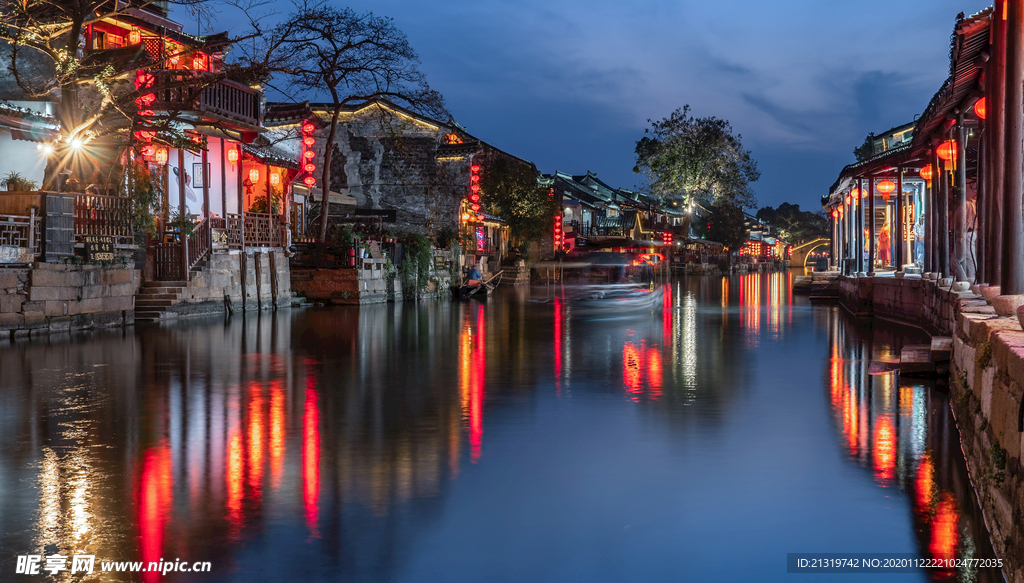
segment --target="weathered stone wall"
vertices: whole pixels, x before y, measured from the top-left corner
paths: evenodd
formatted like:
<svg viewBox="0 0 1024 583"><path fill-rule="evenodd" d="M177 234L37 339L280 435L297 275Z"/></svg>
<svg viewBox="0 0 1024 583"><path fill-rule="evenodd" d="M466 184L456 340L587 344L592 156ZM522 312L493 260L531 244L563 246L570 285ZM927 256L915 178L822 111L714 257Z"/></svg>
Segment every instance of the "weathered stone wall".
<svg viewBox="0 0 1024 583"><path fill-rule="evenodd" d="M242 253L218 254L209 256L206 266L194 274L183 293L181 303L167 310L182 315L195 315L225 312L225 295L234 310L248 310L267 309L290 304L292 296L291 277L288 259L282 249L267 249L259 250L247 249L243 263ZM244 296L242 286L243 272L245 281Z"/></svg>
<svg viewBox="0 0 1024 583"><path fill-rule="evenodd" d="M140 271L117 266L35 263L32 268L0 270L0 335L9 334L20 336L31 334L126 325L134 322L134 297L140 285Z"/></svg>
<svg viewBox="0 0 1024 583"><path fill-rule="evenodd" d="M1024 447L1024 332L1016 318L1000 317L980 296L941 287L934 281L911 277L901 279L880 277L843 278L841 282L840 302L846 309L859 315L884 317L916 325L934 335L953 336L951 403L960 433L962 447L991 533L993 546L1005 565L1004 572L1011 583L1024 583L1024 466L1021 461Z"/></svg>
<svg viewBox="0 0 1024 583"><path fill-rule="evenodd" d="M293 290L307 299L338 304L371 304L443 296L448 293L450 276L447 270L430 270L427 285L422 289L415 285L410 285L410 289L403 289L403 282L399 276L387 274L384 269L384 260L364 260L361 269L340 268L336 269L294 268L291 272Z"/></svg>

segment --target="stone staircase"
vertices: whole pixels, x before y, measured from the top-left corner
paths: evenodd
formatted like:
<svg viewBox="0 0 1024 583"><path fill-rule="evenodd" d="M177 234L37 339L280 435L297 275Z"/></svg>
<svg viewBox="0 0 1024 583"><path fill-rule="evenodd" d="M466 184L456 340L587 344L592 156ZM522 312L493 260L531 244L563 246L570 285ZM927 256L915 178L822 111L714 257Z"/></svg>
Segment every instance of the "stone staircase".
<svg viewBox="0 0 1024 583"><path fill-rule="evenodd" d="M161 282L153 281L148 281L142 283L135 300L135 321L154 321L166 318L173 314L167 311L182 300L183 294L189 283L182 281Z"/></svg>

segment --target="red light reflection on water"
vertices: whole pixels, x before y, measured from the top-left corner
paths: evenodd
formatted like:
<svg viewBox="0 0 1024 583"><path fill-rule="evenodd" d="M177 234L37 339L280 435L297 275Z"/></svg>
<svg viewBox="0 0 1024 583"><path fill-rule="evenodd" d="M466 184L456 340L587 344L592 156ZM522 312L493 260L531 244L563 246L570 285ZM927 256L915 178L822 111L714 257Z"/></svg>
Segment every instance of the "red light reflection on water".
<svg viewBox="0 0 1024 583"><path fill-rule="evenodd" d="M320 477L320 437L318 395L315 389L313 377L309 376L307 383L303 416L302 459L303 498L306 523L312 537L319 538L318 523L318 512Z"/></svg>
<svg viewBox="0 0 1024 583"><path fill-rule="evenodd" d="M562 336L563 332L562 311L562 301L560 297L554 298L554 336L553 341L554 363L554 373L556 388L556 394L560 395L561 391L562 359Z"/></svg>
<svg viewBox="0 0 1024 583"><path fill-rule="evenodd" d="M165 440L144 453L141 467L138 504L140 557L144 563L159 562L163 557L164 529L168 520L173 497L170 447ZM143 581L158 581L162 574L154 572L144 572Z"/></svg>
<svg viewBox="0 0 1024 583"><path fill-rule="evenodd" d="M277 490L280 486L286 447L285 443L286 421L284 399L284 392L280 380L271 384L270 391L270 461L271 483L272 489Z"/></svg>
<svg viewBox="0 0 1024 583"><path fill-rule="evenodd" d="M634 341L626 340L623 345L622 353L623 377L623 384L627 397L638 403L646 390L649 400L658 400L662 396L663 384L663 368L662 355L659 348L647 345L646 341L641 340L638 346ZM626 333L632 334L633 330Z"/></svg>
<svg viewBox="0 0 1024 583"><path fill-rule="evenodd" d="M883 416L876 420L874 435L873 454L874 467L876 479L885 485L893 479L896 459L896 437L892 422L888 416Z"/></svg>
<svg viewBox="0 0 1024 583"><path fill-rule="evenodd" d="M486 356L484 310L482 304L477 310L477 336L473 352L473 368L470 398L470 434L471 460L474 464L480 458L482 451L483 417L484 386L486 366Z"/></svg>
<svg viewBox="0 0 1024 583"><path fill-rule="evenodd" d="M959 537L958 533L959 515L957 500L951 492L943 491L939 497L932 525L931 538L929 546L929 551L934 558L948 559L956 557L956 553ZM952 576L953 572L948 575Z"/></svg>
<svg viewBox="0 0 1024 583"><path fill-rule="evenodd" d="M254 499L258 501L262 496L263 460L264 430L263 401L262 388L259 384L254 384L249 404L248 427L248 446L249 487Z"/></svg>

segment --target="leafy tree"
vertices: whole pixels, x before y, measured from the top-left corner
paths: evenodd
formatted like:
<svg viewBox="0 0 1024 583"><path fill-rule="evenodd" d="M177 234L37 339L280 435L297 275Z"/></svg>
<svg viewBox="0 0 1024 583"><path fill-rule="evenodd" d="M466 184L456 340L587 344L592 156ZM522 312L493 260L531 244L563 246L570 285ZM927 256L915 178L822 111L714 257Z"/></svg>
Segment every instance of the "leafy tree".
<svg viewBox="0 0 1024 583"><path fill-rule="evenodd" d="M341 112L345 106L366 104L380 97L439 118L444 111L443 97L429 87L424 76L418 69L419 59L406 37L394 24L392 19L375 15L371 12L360 14L348 8L338 9L318 0L307 0L297 5L295 12L266 35L261 50L261 55L271 71L282 74L282 92L294 98L304 96L315 100L325 93L329 96L332 110L326 144L334 144ZM320 166L322 174L320 183L326 195L331 183L333 148L326 146ZM329 213L323 212L320 217L318 240L325 241Z"/></svg>
<svg viewBox="0 0 1024 583"><path fill-rule="evenodd" d="M761 208L757 213L757 218L762 219L772 226L780 230L780 237L792 243L802 243L816 238L829 236L829 224L823 213L818 214L808 211L801 211L798 204L782 203L776 208L768 206Z"/></svg>
<svg viewBox="0 0 1024 583"><path fill-rule="evenodd" d="M722 243L732 251L739 249L746 240L748 235L745 223L744 211L739 206L726 199L716 204L710 205L707 234L708 239Z"/></svg>
<svg viewBox="0 0 1024 583"><path fill-rule="evenodd" d="M539 239L548 232L553 225L554 216L558 208L552 197L537 188L537 171L532 166L512 159L498 158L487 164L481 179L481 198L483 206L506 221L509 226L511 239L521 244L525 244Z"/></svg>
<svg viewBox="0 0 1024 583"><path fill-rule="evenodd" d="M729 202L739 207L753 206L756 200L749 183L757 181L761 175L749 151L743 149L740 135L733 135L729 121L711 117L697 118L689 114L691 108L687 105L676 110L667 118L657 121L648 120L652 126L644 131L647 135L635 144L636 164L633 172L645 175L651 192L661 197L682 196L705 203Z"/></svg>
<svg viewBox="0 0 1024 583"><path fill-rule="evenodd" d="M853 152L857 161L860 162L871 158L874 154L873 147L873 143L876 137L875 133L869 133L866 137L862 145L854 149Z"/></svg>

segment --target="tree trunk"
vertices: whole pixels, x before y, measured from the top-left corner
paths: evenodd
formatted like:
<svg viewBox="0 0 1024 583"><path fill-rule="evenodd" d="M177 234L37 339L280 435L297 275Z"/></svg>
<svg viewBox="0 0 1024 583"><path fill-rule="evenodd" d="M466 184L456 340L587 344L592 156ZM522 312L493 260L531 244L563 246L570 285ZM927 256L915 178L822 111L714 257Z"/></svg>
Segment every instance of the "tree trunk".
<svg viewBox="0 0 1024 583"><path fill-rule="evenodd" d="M322 179L321 183L322 193L321 212L318 238L318 242L322 243L326 241L329 211L329 200L331 169L331 160L333 153L333 148L341 108L341 104L336 100L331 119L330 127L326 141L323 159Z"/></svg>

